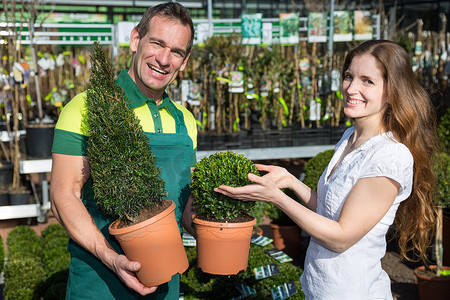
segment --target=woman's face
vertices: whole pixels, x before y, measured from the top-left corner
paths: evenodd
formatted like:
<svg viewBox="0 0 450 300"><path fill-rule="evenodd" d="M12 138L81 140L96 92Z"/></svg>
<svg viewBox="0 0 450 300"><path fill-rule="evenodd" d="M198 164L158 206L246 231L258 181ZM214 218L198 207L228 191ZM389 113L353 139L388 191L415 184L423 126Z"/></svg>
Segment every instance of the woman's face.
<svg viewBox="0 0 450 300"><path fill-rule="evenodd" d="M342 85L342 90L344 98L344 112L347 117L355 119L355 123L361 120L370 120L381 121L384 110L386 109L388 100L385 93L386 85L382 72L379 67L376 59L371 55L366 54L354 57L345 73Z"/></svg>

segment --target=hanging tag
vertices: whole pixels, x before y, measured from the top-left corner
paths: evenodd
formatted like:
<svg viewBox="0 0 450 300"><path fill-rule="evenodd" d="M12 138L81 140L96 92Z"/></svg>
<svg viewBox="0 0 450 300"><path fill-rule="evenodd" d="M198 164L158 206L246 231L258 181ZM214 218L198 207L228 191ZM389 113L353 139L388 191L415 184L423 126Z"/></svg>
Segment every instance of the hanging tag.
<svg viewBox="0 0 450 300"><path fill-rule="evenodd" d="M265 250L266 253L270 255L274 258L279 262L281 263L288 262L292 261L293 259L286 254L280 250L276 248L271 248L273 249L269 249Z"/></svg>
<svg viewBox="0 0 450 300"><path fill-rule="evenodd" d="M251 243L253 243L260 246L265 246L270 243L273 242L273 239L261 235L255 234L253 234L251 238Z"/></svg>
<svg viewBox="0 0 450 300"><path fill-rule="evenodd" d="M232 93L243 93L244 91L244 76L243 72L239 71L232 71L231 73L230 71L231 78L231 82L229 85L229 92Z"/></svg>
<svg viewBox="0 0 450 300"><path fill-rule="evenodd" d="M255 268L254 269L255 279L259 280L262 279L277 275L280 273L276 264L271 264L269 265L263 266Z"/></svg>
<svg viewBox="0 0 450 300"><path fill-rule="evenodd" d="M61 52L57 57L56 61L56 65L59 66L63 66L65 62L64 57L64 56Z"/></svg>
<svg viewBox="0 0 450 300"><path fill-rule="evenodd" d="M17 82L21 82L23 81L23 77L21 71L15 68L13 70L13 77L16 83Z"/></svg>
<svg viewBox="0 0 450 300"><path fill-rule="evenodd" d="M294 280L290 282L286 283L271 290L272 295L272 299L277 300L282 300L287 298L297 293L297 291Z"/></svg>
<svg viewBox="0 0 450 300"><path fill-rule="evenodd" d="M340 71L335 69L336 70L332 70L331 75L331 91L338 91L340 87Z"/></svg>
<svg viewBox="0 0 450 300"><path fill-rule="evenodd" d="M304 72L308 71L310 68L310 63L309 59L305 58L303 59L301 59L299 63L299 66L298 66L301 71Z"/></svg>

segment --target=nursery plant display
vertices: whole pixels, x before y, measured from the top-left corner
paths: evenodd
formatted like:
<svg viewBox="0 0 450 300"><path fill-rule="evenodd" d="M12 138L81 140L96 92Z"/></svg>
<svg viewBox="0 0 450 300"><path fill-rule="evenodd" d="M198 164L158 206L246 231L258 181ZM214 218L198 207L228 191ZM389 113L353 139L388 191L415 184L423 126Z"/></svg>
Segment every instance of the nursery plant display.
<svg viewBox="0 0 450 300"><path fill-rule="evenodd" d="M191 188L194 199L193 206L196 214L193 220L197 236L198 266L205 272L224 275L235 274L247 267L248 254L253 225L257 222L255 218L249 215L255 203L235 200L221 194L214 192L214 188L224 184L235 187L247 185L251 183L247 177L248 173L260 174L255 165L246 157L230 151L214 153L200 160L196 165L192 175L193 181ZM233 259L236 254L236 261Z"/></svg>
<svg viewBox="0 0 450 300"><path fill-rule="evenodd" d="M42 250L38 235L29 226L17 226L8 234L7 241L8 250L7 261L5 268L5 282L4 293L5 299L32 299L36 288L40 284L45 280L46 275L41 258Z"/></svg>
<svg viewBox="0 0 450 300"><path fill-rule="evenodd" d="M222 276L205 273L195 266L198 258L194 247L186 247L186 251L189 258L190 266L188 270L182 275L181 282L184 292L184 299L227 299L245 297L245 299L273 299L272 290L287 283L293 283L298 291L288 299L304 299L304 295L301 291L300 277L302 273L301 268L289 263L280 263L264 251L273 248L273 244L269 244L263 247L251 243L248 259L248 265L246 269L238 274L229 276ZM256 279L255 274L255 269L269 265L275 265L279 273L270 277L262 279ZM253 294L247 294L246 297L241 289L245 290L247 286L246 292L253 291Z"/></svg>
<svg viewBox="0 0 450 300"><path fill-rule="evenodd" d="M174 214L175 202L162 199L166 196L165 183L160 176L160 170L156 165L156 158L151 151L148 139L132 109L127 106L127 98L121 87L117 85L111 63L107 58L97 42L91 58L92 66L90 81L90 87L87 92L86 104L89 132L88 153L95 196L98 204L108 216L119 218L109 226L109 231L119 242L128 259L140 262L143 266L137 274L140 281L147 286L153 286L170 281L174 274L183 272L188 267L188 263ZM147 229L147 226L156 226L157 229ZM138 242L134 247L133 242Z"/></svg>
<svg viewBox="0 0 450 300"><path fill-rule="evenodd" d="M5 265L5 284L3 292L4 299L21 299L25 300L38 299L63 299L65 295L70 257L65 244L54 242L60 239L65 239L67 242L68 236L60 224L53 224L47 226L41 233L42 236L38 236L35 231L28 226L20 225L13 228L7 236L8 254L8 258Z"/></svg>
<svg viewBox="0 0 450 300"><path fill-rule="evenodd" d="M419 299L444 299L450 292L450 266L444 264L444 259L449 259L449 248L450 241L448 240L449 234L445 231L449 229L449 216L444 214L444 210L448 213L450 206L449 180L450 170L450 157L447 153L444 152L434 155L434 171L436 176L437 186L437 192L435 196L438 198L438 213L436 225L434 251L435 251L436 265L426 266L419 266L414 271L418 281ZM444 237L444 232L448 235Z"/></svg>
<svg viewBox="0 0 450 300"><path fill-rule="evenodd" d="M271 219L270 226L272 233L273 243L276 248L282 251L288 255L293 258L299 257L301 253L302 239L302 231L300 227L288 216L280 209L271 203L266 203L265 212L266 216ZM292 198L301 203L300 199L289 189L283 191Z"/></svg>
<svg viewBox="0 0 450 300"><path fill-rule="evenodd" d="M334 150L327 150L320 153L315 156L309 160L305 166L304 171L305 175L302 182L312 189L316 191L317 187L320 177L329 163L334 153Z"/></svg>

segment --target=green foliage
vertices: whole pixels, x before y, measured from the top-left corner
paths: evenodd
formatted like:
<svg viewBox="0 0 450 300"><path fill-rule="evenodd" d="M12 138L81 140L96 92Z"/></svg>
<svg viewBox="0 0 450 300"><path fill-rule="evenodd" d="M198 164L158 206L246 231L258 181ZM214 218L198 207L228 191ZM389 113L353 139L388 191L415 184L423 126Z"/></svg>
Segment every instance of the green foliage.
<svg viewBox="0 0 450 300"><path fill-rule="evenodd" d="M437 133L440 145L442 147L443 151L449 154L450 144L450 108L449 108L446 113L442 116L439 122Z"/></svg>
<svg viewBox="0 0 450 300"><path fill-rule="evenodd" d="M2 273L3 272L5 256L5 250L3 242L3 238L0 236L0 273Z"/></svg>
<svg viewBox="0 0 450 300"><path fill-rule="evenodd" d="M334 153L334 150L327 150L318 154L307 162L304 169L305 176L302 182L312 189L316 191L319 179L325 169L330 161Z"/></svg>
<svg viewBox="0 0 450 300"><path fill-rule="evenodd" d="M272 244L262 247L251 244L247 269L235 275L227 276L214 275L202 272L196 265L195 253L195 247L186 247L186 253L193 259L189 261L190 267L181 277L181 282L185 289L185 299L228 299L241 296L235 285L241 283L256 289L256 295L249 296L244 299L272 299L271 293L271 289L288 282L295 281L297 293L288 299L304 299L301 289L300 278L302 271L299 267L289 263L280 263L263 251L266 249L274 248ZM271 264L276 264L280 272L278 275L260 280L256 280L254 276L254 268L264 266Z"/></svg>
<svg viewBox="0 0 450 300"><path fill-rule="evenodd" d="M46 274L42 265L41 261L36 258L28 256L10 255L5 267L5 275L4 298L5 300L12 299L16 300L17 299L25 300L34 298L35 290L46 278Z"/></svg>
<svg viewBox="0 0 450 300"><path fill-rule="evenodd" d="M193 180L191 188L194 198L193 206L200 217L208 218L212 218L220 220L234 218L240 215L249 214L256 203L249 201L239 201L214 191L215 188L221 185L226 185L234 187L238 187L250 184L252 183L247 177L248 172L260 175L254 163L243 155L239 155L230 151L214 153L213 154L200 160L196 165L192 176Z"/></svg>
<svg viewBox="0 0 450 300"><path fill-rule="evenodd" d="M95 196L100 207L108 214L114 217L134 219L138 215L142 208L152 206L166 196L165 183L160 177L160 169L156 167L156 158L150 148L149 141L132 109L127 106L127 98L122 88L115 83L114 72L111 63L106 57L97 42L91 58L92 68L90 78L90 86L87 92L86 104L89 129L88 154Z"/></svg>
<svg viewBox="0 0 450 300"><path fill-rule="evenodd" d="M28 226L22 225L21 225L14 227L9 233L7 238L7 242L8 248L15 245L13 244L21 241L20 240L34 241L38 241L40 239L39 238L35 231Z"/></svg>
<svg viewBox="0 0 450 300"><path fill-rule="evenodd" d="M46 272L50 275L69 268L70 260L70 255L67 249L68 237L55 237L48 240L48 242L44 245L43 250L43 260Z"/></svg>
<svg viewBox="0 0 450 300"><path fill-rule="evenodd" d="M64 229L58 224L53 224L46 227L42 232L42 239L28 226L16 226L9 234L7 238L8 248L9 246L8 258L5 267L5 278L4 299L63 299L65 296L68 273L68 269L70 261L70 255L67 249L68 236Z"/></svg>
<svg viewBox="0 0 450 300"><path fill-rule="evenodd" d="M8 257L14 254L18 253L21 255L33 256L39 258L42 252L41 244L38 236L35 231L28 226L22 225L14 227L8 235L7 239L8 251Z"/></svg>
<svg viewBox="0 0 450 300"><path fill-rule="evenodd" d="M267 203L262 201L256 201L251 213L254 218L255 216L256 220L256 225L255 223L254 227L258 227L262 220L262 218L265 214L266 207Z"/></svg>
<svg viewBox="0 0 450 300"><path fill-rule="evenodd" d="M58 223L48 225L46 228L44 228L41 233L42 238L45 238L50 235L56 233L61 236L68 236L66 232L62 226Z"/></svg>
<svg viewBox="0 0 450 300"><path fill-rule="evenodd" d="M436 177L437 189L437 193L439 205L443 206L443 208L450 208L450 155L446 153L442 152L443 153L437 154L433 157L434 171Z"/></svg>

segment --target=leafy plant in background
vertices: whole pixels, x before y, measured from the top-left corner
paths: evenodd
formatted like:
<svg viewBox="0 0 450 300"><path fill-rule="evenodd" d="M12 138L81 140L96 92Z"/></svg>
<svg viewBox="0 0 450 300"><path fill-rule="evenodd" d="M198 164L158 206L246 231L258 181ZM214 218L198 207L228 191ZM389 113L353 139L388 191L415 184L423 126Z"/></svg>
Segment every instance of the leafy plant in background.
<svg viewBox="0 0 450 300"><path fill-rule="evenodd" d="M68 236L64 237L54 237L50 236L50 238L46 238L43 248L43 261L47 274L50 275L69 268L71 258L66 248L69 238Z"/></svg>
<svg viewBox="0 0 450 300"><path fill-rule="evenodd" d="M450 146L450 107L445 114L440 119L437 131L439 142L442 149L442 150L448 154L450 154L449 152Z"/></svg>
<svg viewBox="0 0 450 300"><path fill-rule="evenodd" d="M38 236L35 231L28 226L22 225L14 227L8 235L7 239L8 253L8 258L12 255L18 253L19 255L28 256L34 257L40 260L42 249L40 241Z"/></svg>
<svg viewBox="0 0 450 300"><path fill-rule="evenodd" d="M317 190L318 180L319 182L320 177L330 161L334 153L334 150L327 150L320 153L315 156L308 161L305 166L304 169L305 176L302 181L303 183L315 191Z"/></svg>
<svg viewBox="0 0 450 300"><path fill-rule="evenodd" d="M225 152L219 152L201 159L196 165L192 175L193 181L191 188L194 198L193 206L200 218L204 218L220 220L236 218L241 215L248 215L256 204L252 201L239 201L214 191L215 188L221 185L226 185L234 187L239 187L252 183L247 177L248 173L260 174L253 162L243 155L239 155L230 151Z"/></svg>
<svg viewBox="0 0 450 300"><path fill-rule="evenodd" d="M436 223L435 245L436 265L437 265L436 272L436 276L449 275L447 271L442 271L443 261L443 251L444 251L442 243L443 239L443 215L446 214L448 215L450 208L450 189L449 185L450 181L450 157L447 153L441 152L443 153L436 154L433 158L434 172L436 177L437 191L436 197L438 198L438 220Z"/></svg>
<svg viewBox="0 0 450 300"><path fill-rule="evenodd" d="M289 263L280 263L263 251L274 247L270 244L263 247L252 244L250 248L249 257L249 261L247 269L236 275L226 276L213 275L202 272L196 265L196 252L195 247L186 247L186 252L188 256L190 268L181 277L181 282L185 292L184 299L226 299L237 298L241 295L236 288L236 284L243 284L255 288L256 294L244 298L249 299L267 300L272 299L271 289L288 282L294 281L298 292L288 299L304 299L304 295L301 291L300 277L302 273L301 268ZM276 264L280 272L278 275L260 280L255 280L254 268L264 266L269 264Z"/></svg>
<svg viewBox="0 0 450 300"><path fill-rule="evenodd" d="M14 299L28 300L34 299L35 290L41 283L45 281L46 274L41 261L35 257L29 256L24 256L23 253L16 253L8 256L8 260L5 269L5 284L3 294L5 300Z"/></svg>
<svg viewBox="0 0 450 300"><path fill-rule="evenodd" d="M3 239L0 235L0 275L3 272L5 259L5 250L3 242Z"/></svg>
<svg viewBox="0 0 450 300"><path fill-rule="evenodd" d="M68 274L68 266L70 262L70 255L67 250L67 241L69 237L60 224L53 224L48 226L41 232L42 239L28 226L16 226L9 234L7 238L8 248L11 247L5 267L5 287L3 293L4 299L19 299L23 300L34 299L62 299L65 297Z"/></svg>
<svg viewBox="0 0 450 300"><path fill-rule="evenodd" d="M437 189L437 196L439 200L439 204L445 209L450 209L450 155L446 153L442 152L442 153L437 154L433 157L434 167L434 172L436 177Z"/></svg>
<svg viewBox="0 0 450 300"><path fill-rule="evenodd" d="M89 129L88 154L95 195L98 203L105 213L114 217L118 217L123 221L128 219L132 223L137 223L136 219L142 209L148 207L153 207L166 196L165 183L160 177L160 169L156 167L156 158L151 151L148 139L143 130L135 114L127 105L127 98L122 88L116 84L114 72L111 64L97 42L91 58L92 66L90 81L90 86L87 92L86 104Z"/></svg>

